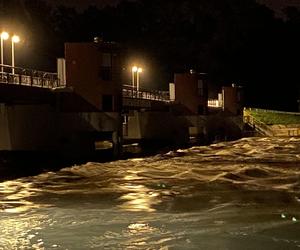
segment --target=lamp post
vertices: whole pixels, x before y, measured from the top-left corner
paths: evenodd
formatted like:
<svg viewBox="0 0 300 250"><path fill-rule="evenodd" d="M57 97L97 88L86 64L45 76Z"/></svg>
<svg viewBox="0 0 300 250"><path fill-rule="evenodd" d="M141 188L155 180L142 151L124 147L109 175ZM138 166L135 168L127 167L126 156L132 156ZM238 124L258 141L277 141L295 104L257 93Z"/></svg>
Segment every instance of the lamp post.
<svg viewBox="0 0 300 250"><path fill-rule="evenodd" d="M132 86L133 90L135 86L135 74L138 70L138 67L137 66L133 66L132 69Z"/></svg>
<svg viewBox="0 0 300 250"><path fill-rule="evenodd" d="M137 91L139 91L140 80L139 75L139 74L143 72L143 69L142 68L138 68L137 71Z"/></svg>
<svg viewBox="0 0 300 250"><path fill-rule="evenodd" d="M133 66L132 69L132 98L134 95L135 81L135 74L138 70L138 67L137 66Z"/></svg>
<svg viewBox="0 0 300 250"><path fill-rule="evenodd" d="M3 48L4 44L4 40L7 40L9 38L9 34L8 33L3 31L0 36L1 42L1 72L3 72L3 67L4 55L4 51L3 53L4 49Z"/></svg>
<svg viewBox="0 0 300 250"><path fill-rule="evenodd" d="M139 87L140 83L140 79L139 74L143 72L143 69L139 67L135 66L133 66L132 69L132 93L134 90L135 86L135 82L136 82L136 86L137 96L138 96ZM136 73L136 77L135 75ZM136 81L135 80L136 78Z"/></svg>
<svg viewBox="0 0 300 250"><path fill-rule="evenodd" d="M13 57L15 57L14 53L15 55L14 50L14 44L19 42L20 40L19 36L15 35L14 35L11 40L12 44L12 73L14 76L15 72L15 68L14 70L15 64L15 58Z"/></svg>

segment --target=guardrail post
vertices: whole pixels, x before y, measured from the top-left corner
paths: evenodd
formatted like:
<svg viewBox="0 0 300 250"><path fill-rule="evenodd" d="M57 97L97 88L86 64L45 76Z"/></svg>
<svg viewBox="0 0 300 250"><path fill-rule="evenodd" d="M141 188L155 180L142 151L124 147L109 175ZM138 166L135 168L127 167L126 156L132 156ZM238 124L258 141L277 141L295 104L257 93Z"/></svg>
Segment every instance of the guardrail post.
<svg viewBox="0 0 300 250"><path fill-rule="evenodd" d="M30 86L33 86L33 72L31 72L30 77Z"/></svg>
<svg viewBox="0 0 300 250"><path fill-rule="evenodd" d="M44 75L42 75L41 78L41 87L45 86L44 85Z"/></svg>

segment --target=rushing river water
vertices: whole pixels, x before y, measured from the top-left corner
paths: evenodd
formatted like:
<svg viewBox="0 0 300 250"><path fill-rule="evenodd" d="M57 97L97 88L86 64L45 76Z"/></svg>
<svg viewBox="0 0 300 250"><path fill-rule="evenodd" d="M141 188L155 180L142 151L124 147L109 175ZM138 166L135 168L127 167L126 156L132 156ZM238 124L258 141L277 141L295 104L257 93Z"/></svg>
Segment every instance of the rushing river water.
<svg viewBox="0 0 300 250"><path fill-rule="evenodd" d="M233 142L228 142L176 151L150 157L125 160L106 163L89 163L35 176L0 182L0 249L165 249L300 249L300 138L246 138Z"/></svg>

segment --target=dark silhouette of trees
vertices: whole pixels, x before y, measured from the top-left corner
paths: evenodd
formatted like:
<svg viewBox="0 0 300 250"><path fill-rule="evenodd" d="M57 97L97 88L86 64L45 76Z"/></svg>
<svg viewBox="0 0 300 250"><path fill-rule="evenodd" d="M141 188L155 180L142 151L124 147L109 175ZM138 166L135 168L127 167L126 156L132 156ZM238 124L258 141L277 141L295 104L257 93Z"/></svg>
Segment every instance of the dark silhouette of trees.
<svg viewBox="0 0 300 250"><path fill-rule="evenodd" d="M276 18L271 10L253 0L163 0L152 0L122 1L117 7L106 7L101 9L91 6L82 12L64 6L52 7L42 1L20 0L13 0L9 1L1 0L0 5L1 22L5 27L10 25L24 34L26 52L20 53L19 62L24 66L55 70L55 58L63 56L63 42L71 42L92 41L94 36L102 36L104 40L121 42L125 46L132 57L145 57L151 65L151 79L148 84L154 87L166 87L168 82L172 80L173 72L184 72L190 69L208 73L213 84L220 85L234 83L245 86L247 97L247 105L285 109L295 109L300 78L298 74L300 27L300 13L298 9L290 7L285 10L286 20Z"/></svg>

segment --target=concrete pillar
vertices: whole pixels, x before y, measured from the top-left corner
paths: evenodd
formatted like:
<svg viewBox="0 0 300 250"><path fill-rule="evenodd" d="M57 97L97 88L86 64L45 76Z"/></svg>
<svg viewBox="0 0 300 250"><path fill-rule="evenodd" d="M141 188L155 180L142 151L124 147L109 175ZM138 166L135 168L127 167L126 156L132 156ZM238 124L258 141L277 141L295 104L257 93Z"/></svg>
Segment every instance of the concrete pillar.
<svg viewBox="0 0 300 250"><path fill-rule="evenodd" d="M9 124L8 115L8 111L7 106L3 103L1 103L0 106L0 139L1 137L0 144L0 150L11 150L11 138Z"/></svg>
<svg viewBox="0 0 300 250"><path fill-rule="evenodd" d="M57 61L57 72L59 81L59 85L61 86L65 86L66 84L66 63L64 58L58 58Z"/></svg>
<svg viewBox="0 0 300 250"><path fill-rule="evenodd" d="M169 83L169 93L170 97L169 95L170 101L175 101L175 84L173 83Z"/></svg>
<svg viewBox="0 0 300 250"><path fill-rule="evenodd" d="M117 132L119 131L114 131L112 134L113 151L113 157L116 158L120 157L120 156L122 152L122 148L121 137L119 133Z"/></svg>

